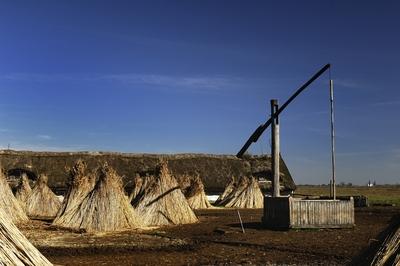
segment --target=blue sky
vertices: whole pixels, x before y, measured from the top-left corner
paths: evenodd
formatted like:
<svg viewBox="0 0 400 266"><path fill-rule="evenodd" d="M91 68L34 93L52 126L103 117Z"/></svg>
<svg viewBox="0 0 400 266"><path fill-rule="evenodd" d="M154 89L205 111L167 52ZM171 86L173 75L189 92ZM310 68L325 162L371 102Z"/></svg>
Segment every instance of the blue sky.
<svg viewBox="0 0 400 266"><path fill-rule="evenodd" d="M400 127L399 123L400 105L399 77L400 45L400 3L395 1L0 1L0 147L29 150L93 150L150 153L180 153L185 152L235 154L258 125L264 122L269 114L269 100L276 97L282 103L304 82L329 61L332 65L331 75L335 82L338 181L360 184L375 180L379 183L400 183ZM281 141L282 153L297 183L327 183L330 175L328 74L324 74L281 115ZM250 148L251 154L269 153L270 132L266 131L261 140Z"/></svg>

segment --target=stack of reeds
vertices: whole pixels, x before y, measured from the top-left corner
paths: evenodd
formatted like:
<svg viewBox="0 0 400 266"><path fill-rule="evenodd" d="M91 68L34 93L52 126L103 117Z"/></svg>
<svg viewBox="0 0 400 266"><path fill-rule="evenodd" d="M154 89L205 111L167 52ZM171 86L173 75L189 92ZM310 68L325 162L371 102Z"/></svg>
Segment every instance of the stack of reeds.
<svg viewBox="0 0 400 266"><path fill-rule="evenodd" d="M219 206L223 206L223 203L227 196L230 195L235 188L236 186L236 178L232 176L225 187L224 191L223 192L214 203L214 205Z"/></svg>
<svg viewBox="0 0 400 266"><path fill-rule="evenodd" d="M1 208L0 211L0 265L15 265L22 266L26 265L31 266L36 266L38 265L43 266L52 265L26 238L11 221Z"/></svg>
<svg viewBox="0 0 400 266"><path fill-rule="evenodd" d="M51 189L47 186L48 178L45 174L41 174L35 184L31 192L26 199L26 203L25 204L27 213L30 218L41 219L53 219L56 215L59 209L60 209L61 203L57 196L53 193Z"/></svg>
<svg viewBox="0 0 400 266"><path fill-rule="evenodd" d="M30 186L28 177L26 173L23 173L21 176L18 186L17 185L15 196L16 198L20 203L23 207L25 211L26 208L26 205L27 199L30 194L32 190Z"/></svg>
<svg viewBox="0 0 400 266"><path fill-rule="evenodd" d="M138 174L136 174L134 179L133 180L133 189L130 194L129 197L129 202L131 202L132 203L134 199L141 197L144 192L144 188L146 187L146 183L145 185L144 182L150 179L149 175L145 175L147 176L143 178Z"/></svg>
<svg viewBox="0 0 400 266"><path fill-rule="evenodd" d="M397 224L397 230L395 227L387 236L383 242L379 249L375 255L371 264L371 265L376 266L392 265L399 266L400 264L400 224L398 221Z"/></svg>
<svg viewBox="0 0 400 266"><path fill-rule="evenodd" d="M63 205L64 210L59 213L53 224L58 226L70 228L78 230L84 230L88 232L104 232L125 230L142 227L133 208L130 204L128 199L124 193L122 179L114 170L105 163L104 165L97 170L97 177L94 183L94 178L84 174L82 165L78 165L72 170L73 179Z"/></svg>
<svg viewBox="0 0 400 266"><path fill-rule="evenodd" d="M11 219L14 224L23 223L29 221L29 219L26 214L22 206L14 196L10 187L7 181L4 172L0 167L0 210L6 217Z"/></svg>
<svg viewBox="0 0 400 266"><path fill-rule="evenodd" d="M248 178L243 176L237 182L231 181L226 188L224 192L221 196L216 202L216 205L221 206L232 208L263 208L263 195L259 187L257 179L253 177Z"/></svg>
<svg viewBox="0 0 400 266"><path fill-rule="evenodd" d="M162 161L158 168L156 176L146 176L135 182L135 186L133 193L137 194L131 197L132 201L131 202L143 222L145 226L155 226L170 225L194 223L198 221L196 216L190 207L177 182L173 176L169 172L166 160Z"/></svg>
<svg viewBox="0 0 400 266"><path fill-rule="evenodd" d="M203 209L212 208L212 206L208 200L206 194L205 195L204 185L199 175L197 174L193 177L191 177L187 175L182 176L178 178L178 181L180 185L182 191L189 204L189 206L193 209Z"/></svg>
<svg viewBox="0 0 400 266"><path fill-rule="evenodd" d="M64 227L71 227L76 226L76 221L71 217L76 216L76 213L80 210L80 205L85 197L92 191L95 185L96 180L96 176L94 172L89 172L87 168L87 164L82 160L78 160L73 167L66 170L69 172L68 189L61 206L58 212L56 217L53 222L53 225L56 225Z"/></svg>

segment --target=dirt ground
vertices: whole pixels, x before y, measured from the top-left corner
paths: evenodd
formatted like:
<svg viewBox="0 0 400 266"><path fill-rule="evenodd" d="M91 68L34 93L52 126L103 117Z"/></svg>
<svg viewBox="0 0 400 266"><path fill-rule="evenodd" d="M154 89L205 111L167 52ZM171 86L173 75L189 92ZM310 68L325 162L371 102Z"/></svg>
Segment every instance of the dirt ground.
<svg viewBox="0 0 400 266"><path fill-rule="evenodd" d="M262 214L262 210L239 210L244 223L245 233L241 229L236 209L223 209L205 210L196 212L201 222L196 224L170 227L143 231L131 231L114 234L91 235L86 233L70 232L53 228L48 223L36 221L21 229L24 233L44 254L52 263L64 265L215 265L259 264L268 265L274 264L297 265L344 265L352 263L354 258L364 256L366 248L377 243L378 236L400 212L400 207L372 207L356 209L355 215L356 225L353 229L340 229L275 231L262 228L260 221Z"/></svg>

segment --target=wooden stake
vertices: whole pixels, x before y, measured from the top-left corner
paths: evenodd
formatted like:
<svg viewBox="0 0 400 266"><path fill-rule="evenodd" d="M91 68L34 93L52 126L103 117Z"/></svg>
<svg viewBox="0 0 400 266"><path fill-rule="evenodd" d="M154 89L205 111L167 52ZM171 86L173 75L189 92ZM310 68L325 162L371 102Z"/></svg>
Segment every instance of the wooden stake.
<svg viewBox="0 0 400 266"><path fill-rule="evenodd" d="M240 222L243 234L244 232L245 234L245 231L242 220L240 214L239 210L237 208L237 211Z"/></svg>

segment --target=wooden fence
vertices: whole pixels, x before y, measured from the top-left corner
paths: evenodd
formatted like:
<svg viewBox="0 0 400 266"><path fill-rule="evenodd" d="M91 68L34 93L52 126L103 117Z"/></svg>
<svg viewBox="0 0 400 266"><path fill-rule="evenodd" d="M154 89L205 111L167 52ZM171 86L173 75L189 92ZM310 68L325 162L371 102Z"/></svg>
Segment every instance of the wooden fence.
<svg viewBox="0 0 400 266"><path fill-rule="evenodd" d="M267 227L284 228L346 228L354 226L354 203L352 198L349 200L306 200L289 197L279 197L275 198L271 197L264 197L264 211L263 222Z"/></svg>

